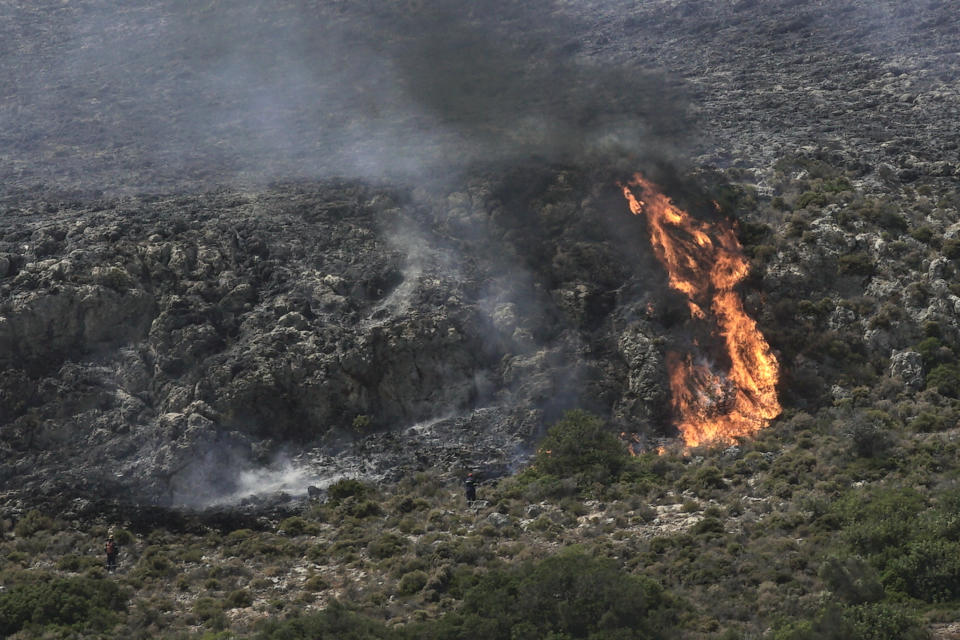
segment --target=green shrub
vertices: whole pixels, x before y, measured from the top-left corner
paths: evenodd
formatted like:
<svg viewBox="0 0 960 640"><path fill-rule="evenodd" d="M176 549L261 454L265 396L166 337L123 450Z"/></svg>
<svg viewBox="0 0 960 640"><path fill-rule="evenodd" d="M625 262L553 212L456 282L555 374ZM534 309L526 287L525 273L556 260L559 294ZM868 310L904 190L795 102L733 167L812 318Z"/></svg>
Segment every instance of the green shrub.
<svg viewBox="0 0 960 640"><path fill-rule="evenodd" d="M514 638L598 638L647 639L672 638L676 615L671 598L653 580L624 572L611 559L594 557L573 546L536 564L525 564L506 571L492 570L466 593L461 609L433 623L410 625L411 638L484 638L492 640L510 640Z"/></svg>
<svg viewBox="0 0 960 640"><path fill-rule="evenodd" d="M921 341L915 346L915 350L920 354L925 368L930 370L937 365L953 359L953 353L947 346L943 344L939 337L935 336L929 336Z"/></svg>
<svg viewBox="0 0 960 640"><path fill-rule="evenodd" d="M930 637L918 619L891 605L884 603L875 603L844 607L829 605L820 611L813 620L788 620L779 622L768 636L772 640L925 640Z"/></svg>
<svg viewBox="0 0 960 640"><path fill-rule="evenodd" d="M331 502L337 504L349 497L353 497L359 499L365 497L369 492L369 487L358 480L351 478L343 478L330 485L327 490L328 496Z"/></svg>
<svg viewBox="0 0 960 640"><path fill-rule="evenodd" d="M756 223L745 220L739 222L739 229L738 238L744 248L753 247L761 244L773 235L773 231L770 226L762 223Z"/></svg>
<svg viewBox="0 0 960 640"><path fill-rule="evenodd" d="M382 515L382 509L379 503L372 500L366 499L361 500L351 496L343 500L339 505L337 509L342 516L362 519L375 516Z"/></svg>
<svg viewBox="0 0 960 640"><path fill-rule="evenodd" d="M927 602L947 602L960 597L960 543L936 539L922 539L909 544L902 550L902 554L895 557L888 563L883 579L887 587Z"/></svg>
<svg viewBox="0 0 960 640"><path fill-rule="evenodd" d="M240 589L231 592L225 599L223 605L223 609L242 608L250 607L253 603L253 598L249 591L245 589Z"/></svg>
<svg viewBox="0 0 960 640"><path fill-rule="evenodd" d="M614 434L607 429L601 419L581 410L575 410L569 412L558 422L549 429L546 436L541 442L534 463L539 472L559 477L577 476L584 482L608 482L615 478L627 465L630 458L625 446Z"/></svg>
<svg viewBox="0 0 960 640"><path fill-rule="evenodd" d="M942 431L951 428L956 422L956 416L951 413L944 413L933 411L922 411L909 423L911 428L920 433L926 433Z"/></svg>
<svg viewBox="0 0 960 640"><path fill-rule="evenodd" d="M0 594L0 636L6 637L30 625L45 627L52 625L64 625L76 630L94 630L105 631L119 620L117 613L126 608L126 598L114 582L106 580L81 577L57 579L29 584L15 585Z"/></svg>
<svg viewBox="0 0 960 640"><path fill-rule="evenodd" d="M384 559L398 555L403 552L408 545L407 540L395 534L387 533L372 541L367 546L367 550L371 557L378 559Z"/></svg>
<svg viewBox="0 0 960 640"><path fill-rule="evenodd" d="M321 575L313 575L304 582L304 589L308 591L315 592L323 591L329 588L329 584L325 581Z"/></svg>
<svg viewBox="0 0 960 640"><path fill-rule="evenodd" d="M903 610L887 603L875 603L849 607L844 610L843 619L849 626L851 630L850 640L885 640L895 638L899 640L925 640L929 637L925 629L916 617L907 613Z"/></svg>
<svg viewBox="0 0 960 640"><path fill-rule="evenodd" d="M396 502L396 511L403 514L429 509L429 502L422 498L414 498L411 496L404 496Z"/></svg>
<svg viewBox="0 0 960 640"><path fill-rule="evenodd" d="M54 525L53 519L43 514L37 510L30 510L22 519L18 521L14 527L14 533L19 537L27 538L40 531L53 529Z"/></svg>
<svg viewBox="0 0 960 640"><path fill-rule="evenodd" d="M718 519L714 517L706 517L696 523L692 528L692 533L699 535L700 534L723 534L725 530L722 522Z"/></svg>
<svg viewBox="0 0 960 640"><path fill-rule="evenodd" d="M812 206L821 207L828 203L828 199L826 195L820 192L806 191L798 197L795 208L802 209Z"/></svg>
<svg viewBox="0 0 960 640"><path fill-rule="evenodd" d="M960 368L955 364L940 364L931 370L926 377L926 385L927 389L934 389L940 394L947 397L956 398L960 398Z"/></svg>
<svg viewBox="0 0 960 640"><path fill-rule="evenodd" d="M960 237L954 237L944 241L941 250L943 255L947 258L953 260L960 260Z"/></svg>
<svg viewBox="0 0 960 640"><path fill-rule="evenodd" d="M389 630L383 624L352 612L334 599L327 608L318 613L282 621L275 619L268 620L261 624L256 636L256 640L382 640L399 637L397 633Z"/></svg>
<svg viewBox="0 0 960 640"><path fill-rule="evenodd" d="M702 495L714 489L726 489L726 484L723 478L723 473L718 467L711 465L707 465L698 468L693 472L692 477L681 483L698 495Z"/></svg>
<svg viewBox="0 0 960 640"><path fill-rule="evenodd" d="M206 597L202 598L198 598L194 604L193 613L206 625L214 629L222 629L226 627L227 620L223 610L223 604L213 598Z"/></svg>
<svg viewBox="0 0 960 640"><path fill-rule="evenodd" d="M927 223L910 230L909 235L918 241L925 244L929 244L937 234Z"/></svg>
<svg viewBox="0 0 960 640"><path fill-rule="evenodd" d="M315 535L320 531L316 524L309 522L303 518L298 516L293 516L283 520L279 523L278 530L283 532L287 535L292 536L297 536L306 534L311 535Z"/></svg>
<svg viewBox="0 0 960 640"><path fill-rule="evenodd" d="M351 424L351 427L354 433L358 435L365 435L372 429L372 421L369 415L362 414L355 416Z"/></svg>
<svg viewBox="0 0 960 640"><path fill-rule="evenodd" d="M859 604L881 600L885 594L876 570L857 556L847 556L843 557L831 556L824 561L819 570L819 576L835 596L850 604Z"/></svg>
<svg viewBox="0 0 960 640"><path fill-rule="evenodd" d="M896 423L891 416L881 411L872 410L855 414L850 420L845 429L845 434L850 440L850 450L856 456L866 458L876 458L886 455L893 446L894 440L892 431Z"/></svg>
<svg viewBox="0 0 960 640"><path fill-rule="evenodd" d="M173 563L166 557L162 548L157 546L151 546L146 549L137 566L133 573L136 577L143 578L164 578L173 577L176 573L176 569Z"/></svg>
<svg viewBox="0 0 960 640"><path fill-rule="evenodd" d="M875 269L873 260L866 252L855 252L841 255L838 260L838 273L852 275L869 276L873 275Z"/></svg>
<svg viewBox="0 0 960 640"><path fill-rule="evenodd" d="M122 528L118 528L113 531L114 542L119 546L122 546L130 544L135 541L132 533L126 529Z"/></svg>
<svg viewBox="0 0 960 640"><path fill-rule="evenodd" d="M57 563L58 568L65 571L76 572L84 571L90 568L103 565L101 558L90 556L82 556L75 554L67 554L59 559Z"/></svg>
<svg viewBox="0 0 960 640"><path fill-rule="evenodd" d="M203 560L204 554L204 549L197 547L193 547L183 550L179 557L179 561L187 563L199 563Z"/></svg>
<svg viewBox="0 0 960 640"><path fill-rule="evenodd" d="M889 231L901 233L907 232L908 224L905 218L890 204L885 202L867 201L860 204L856 209L856 213L865 220Z"/></svg>
<svg viewBox="0 0 960 640"><path fill-rule="evenodd" d="M298 553L298 547L286 538L267 533L256 533L247 529L232 531L227 537L225 551L228 555L244 558L273 557L293 555Z"/></svg>
<svg viewBox="0 0 960 640"><path fill-rule="evenodd" d="M421 570L415 570L403 575L398 584L398 593L401 595L412 595L422 590L426 585L429 577L427 573Z"/></svg>
<svg viewBox="0 0 960 640"><path fill-rule="evenodd" d="M842 176L839 176L834 178L825 180L824 181L822 186L824 191L830 193L837 193L852 190L852 185L848 179Z"/></svg>
<svg viewBox="0 0 960 640"><path fill-rule="evenodd" d="M877 489L852 491L836 503L833 508L844 524L842 536L854 552L871 560L875 566L884 566L889 558L900 554L901 546L914 538L917 533L917 517L927 506L927 501L916 490L909 488Z"/></svg>

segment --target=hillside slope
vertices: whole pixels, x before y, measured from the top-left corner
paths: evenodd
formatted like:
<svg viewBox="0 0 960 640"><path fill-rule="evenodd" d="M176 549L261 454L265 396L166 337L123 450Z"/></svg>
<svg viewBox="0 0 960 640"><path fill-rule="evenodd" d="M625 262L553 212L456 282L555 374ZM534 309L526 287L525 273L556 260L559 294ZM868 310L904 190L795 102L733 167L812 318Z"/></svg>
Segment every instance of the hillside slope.
<svg viewBox="0 0 960 640"><path fill-rule="evenodd" d="M484 3L436 2L130 3L86 2L5 3L0 9L0 58L10 75L0 91L0 527L0 610L9 621L0 634L162 637L207 633L290 638L297 624L373 637L457 637L500 615L501 586L537 599L575 563L588 565L609 591L646 594L650 607L609 619L608 634L624 625L692 638L949 637L960 596L954 519L960 357L960 14L950 2L685 1ZM695 218L733 223L751 272L736 289L780 363L783 413L754 439L684 451L671 409L668 354L696 347L709 365L722 370L721 338L694 321L654 254L644 218L631 216L618 184L640 169ZM587 409L607 435L622 432L644 455L591 466L591 439L567 467L548 471L541 438L572 409ZM30 619L34 599L59 601L83 592L83 620ZM124 531L124 568L111 580L96 559L108 527ZM587 638L586 630L518 617L517 629ZM464 505L458 483L469 469L482 475L481 504ZM309 484L328 490L321 505L306 502ZM621 612L618 600L580 603Z"/></svg>

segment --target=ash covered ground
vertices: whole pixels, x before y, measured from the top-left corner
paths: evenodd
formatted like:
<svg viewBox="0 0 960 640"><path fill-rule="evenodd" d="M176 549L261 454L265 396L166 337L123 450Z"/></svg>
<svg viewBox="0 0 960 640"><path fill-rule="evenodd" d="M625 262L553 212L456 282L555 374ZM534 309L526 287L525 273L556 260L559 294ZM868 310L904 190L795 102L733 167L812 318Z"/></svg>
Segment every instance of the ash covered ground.
<svg viewBox="0 0 960 640"><path fill-rule="evenodd" d="M582 406L648 438L671 434L663 353L684 335L683 303L670 295L639 220L631 219L614 183L636 168L648 169L684 205L697 212L714 196L757 237L746 241L756 269L742 292L784 363L787 406L815 406L849 396L859 381L837 364L849 356L811 353L788 325L843 340L868 369L916 385L918 361L909 349L932 321L949 337L960 331L953 259L906 232L925 227L944 242L960 234L956 182L960 168L960 19L950 2L659 2L413 3L133 3L69 2L7 3L0 7L0 51L6 76L0 88L0 474L7 508L54 501L81 510L89 499L200 507L280 489L297 491L350 474L392 479L420 468L511 470L563 409ZM892 206L860 225L844 223L843 213L880 197ZM799 315L788 301L827 300L825 310ZM808 193L850 193L833 201L801 200Z"/></svg>

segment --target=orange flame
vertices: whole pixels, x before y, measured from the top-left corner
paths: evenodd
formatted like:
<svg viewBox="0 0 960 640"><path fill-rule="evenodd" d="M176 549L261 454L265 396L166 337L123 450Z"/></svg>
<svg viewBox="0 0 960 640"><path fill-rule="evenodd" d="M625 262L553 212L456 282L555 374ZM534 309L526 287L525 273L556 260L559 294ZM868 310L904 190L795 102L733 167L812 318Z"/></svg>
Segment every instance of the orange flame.
<svg viewBox="0 0 960 640"><path fill-rule="evenodd" d="M620 185L632 213L646 216L655 255L667 270L671 287L685 295L692 317L706 320L709 314L716 324L731 362L730 370L724 375L715 374L706 364L694 363L691 357L672 353L667 358L673 407L680 432L688 446L715 441L734 442L737 437L752 435L782 412L776 391L780 366L753 319L745 313L741 299L733 289L748 273L748 265L731 226L697 220L678 207L651 182L638 173L625 185ZM636 197L637 189L643 199Z"/></svg>
<svg viewBox="0 0 960 640"><path fill-rule="evenodd" d="M629 434L625 432L620 432L619 439L626 444L627 451L631 457L636 457L643 451L642 444L639 437L636 433Z"/></svg>

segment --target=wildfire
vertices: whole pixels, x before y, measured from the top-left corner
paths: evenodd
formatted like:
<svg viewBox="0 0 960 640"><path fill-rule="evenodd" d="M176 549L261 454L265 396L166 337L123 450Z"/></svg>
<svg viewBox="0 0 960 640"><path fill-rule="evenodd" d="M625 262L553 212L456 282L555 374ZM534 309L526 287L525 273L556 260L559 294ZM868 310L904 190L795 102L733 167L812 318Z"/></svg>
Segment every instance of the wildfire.
<svg viewBox="0 0 960 640"><path fill-rule="evenodd" d="M620 185L632 214L646 216L655 255L668 271L670 287L684 294L692 317L715 322L732 365L725 374L715 373L706 362L694 362L692 355L668 354L667 361L673 407L680 432L688 446L714 441L732 442L736 437L755 434L781 412L776 388L780 366L753 319L745 313L740 296L732 289L748 274L748 265L731 225L698 220L677 206L652 183L638 173L625 185Z"/></svg>
<svg viewBox="0 0 960 640"><path fill-rule="evenodd" d="M639 435L635 433L629 434L625 432L620 432L619 439L626 444L626 447L631 457L635 457L644 451Z"/></svg>

